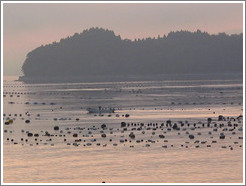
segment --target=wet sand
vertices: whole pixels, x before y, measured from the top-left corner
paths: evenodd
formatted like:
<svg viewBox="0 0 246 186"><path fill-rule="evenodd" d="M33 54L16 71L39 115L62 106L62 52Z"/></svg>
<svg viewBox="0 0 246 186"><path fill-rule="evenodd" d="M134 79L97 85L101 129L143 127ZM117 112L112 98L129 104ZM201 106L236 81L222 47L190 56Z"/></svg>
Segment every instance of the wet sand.
<svg viewBox="0 0 246 186"><path fill-rule="evenodd" d="M4 86L4 134L3 138L4 148L4 182L9 183L20 182L35 183L121 183L198 183L202 182L209 183L241 183L243 178L243 136L242 85L241 80L235 79L234 80L198 81L185 81L175 82L165 81L110 83L52 84L22 84L21 82L5 81ZM87 114L86 108L99 106L114 107L116 113L92 114Z"/></svg>

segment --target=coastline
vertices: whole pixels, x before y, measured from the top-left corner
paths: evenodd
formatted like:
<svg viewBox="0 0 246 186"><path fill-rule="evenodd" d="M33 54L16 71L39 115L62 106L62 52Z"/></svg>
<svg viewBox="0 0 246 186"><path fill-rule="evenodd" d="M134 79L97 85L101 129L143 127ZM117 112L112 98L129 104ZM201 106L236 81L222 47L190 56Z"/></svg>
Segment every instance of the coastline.
<svg viewBox="0 0 246 186"><path fill-rule="evenodd" d="M56 76L58 77L50 77L46 76L42 77L31 77L19 76L17 80L15 81L21 81L25 83L31 83L29 84L36 83L73 83L100 82L120 82L131 81L129 82L136 81L156 81L171 80L169 81L176 80L197 80L195 79L202 80L211 80L232 79L243 79L243 73L215 73L197 74L193 73L195 74L165 74L153 75L139 76L135 75L121 76L113 76L109 75L101 76L83 76L77 77L79 76L62 77Z"/></svg>

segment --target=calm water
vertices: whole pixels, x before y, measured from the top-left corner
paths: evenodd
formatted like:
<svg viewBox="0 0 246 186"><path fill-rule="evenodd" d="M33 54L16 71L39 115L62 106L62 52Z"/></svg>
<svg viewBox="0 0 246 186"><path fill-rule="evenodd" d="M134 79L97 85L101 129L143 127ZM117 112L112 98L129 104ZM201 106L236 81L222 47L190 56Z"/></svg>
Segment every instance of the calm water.
<svg viewBox="0 0 246 186"><path fill-rule="evenodd" d="M241 74L240 75L211 78L190 78L186 80L147 81L90 83L28 84L15 81L15 77L4 77L4 83L3 106L4 122L13 119L13 124L3 125L4 133L3 140L4 146L3 179L4 183L92 183L142 183L230 183L241 183L243 179L243 119L237 117L243 114L243 84ZM99 106L116 108L115 113L101 115L87 114L87 107L96 108ZM224 116L224 121L218 121L219 114ZM38 136L27 137L27 133L38 134ZM220 139L220 133L224 133L226 139ZM135 138L128 137L131 132L135 133ZM174 122L178 125L179 129L173 129ZM166 125L167 120L171 120L171 126ZM126 127L121 127L121 122L126 122ZM212 122L208 125L208 117L212 118ZM101 124L106 124L106 128L102 129ZM54 130L54 126L58 126L60 130ZM194 139L189 138L190 134L194 135ZM24 122L30 119L30 123ZM102 137L103 133L107 137Z"/></svg>

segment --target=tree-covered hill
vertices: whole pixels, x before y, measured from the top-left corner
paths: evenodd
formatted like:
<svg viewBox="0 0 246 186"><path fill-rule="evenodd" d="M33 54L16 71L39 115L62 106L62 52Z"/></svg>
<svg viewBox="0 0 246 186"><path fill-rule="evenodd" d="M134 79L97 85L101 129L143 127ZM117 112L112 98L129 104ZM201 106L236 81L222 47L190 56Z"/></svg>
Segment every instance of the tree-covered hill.
<svg viewBox="0 0 246 186"><path fill-rule="evenodd" d="M116 76L139 75L150 75L174 73L178 74L191 73L220 73L243 72L243 34L226 35L224 32L217 35L211 35L205 32L198 30L195 32L183 31L171 32L167 35L161 36L155 38L137 39L133 41L116 36L113 31L106 30L101 28L92 28L88 30L84 30L81 34L76 33L72 36L53 43L41 46L28 53L25 61L22 67L24 78L61 77L106 76L112 75Z"/></svg>

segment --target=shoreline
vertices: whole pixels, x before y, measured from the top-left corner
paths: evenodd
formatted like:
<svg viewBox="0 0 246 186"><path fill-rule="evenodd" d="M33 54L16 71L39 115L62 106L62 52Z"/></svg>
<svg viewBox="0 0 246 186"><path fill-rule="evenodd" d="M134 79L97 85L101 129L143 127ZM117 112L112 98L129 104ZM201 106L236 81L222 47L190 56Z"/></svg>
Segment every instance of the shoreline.
<svg viewBox="0 0 246 186"><path fill-rule="evenodd" d="M19 76L17 80L17 81L21 81L25 83L31 83L29 84L36 83L73 83L100 82L110 82L141 81L156 81L171 80L175 81L176 80L195 80L193 79L202 80L200 79L205 80L236 79L242 79L243 77L243 73L209 73L199 74L193 73L195 74L169 74L147 75L146 76L140 75L128 75L124 76L120 75L115 76L111 75L99 76L83 76L77 77L79 76L63 77L31 77Z"/></svg>

